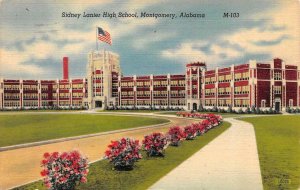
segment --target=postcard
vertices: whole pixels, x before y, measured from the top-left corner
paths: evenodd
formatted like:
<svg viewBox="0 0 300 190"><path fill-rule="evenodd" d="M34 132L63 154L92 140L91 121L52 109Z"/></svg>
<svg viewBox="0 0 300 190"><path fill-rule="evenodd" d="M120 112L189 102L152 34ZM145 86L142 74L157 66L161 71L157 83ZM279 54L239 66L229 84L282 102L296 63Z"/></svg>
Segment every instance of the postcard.
<svg viewBox="0 0 300 190"><path fill-rule="evenodd" d="M190 0L184 1L172 0L135 0L121 1L117 0L67 1L45 0L41 1L29 0L0 0L0 189L50 189L54 190L89 189L281 189L300 189L300 145L300 0L227 0Z"/></svg>

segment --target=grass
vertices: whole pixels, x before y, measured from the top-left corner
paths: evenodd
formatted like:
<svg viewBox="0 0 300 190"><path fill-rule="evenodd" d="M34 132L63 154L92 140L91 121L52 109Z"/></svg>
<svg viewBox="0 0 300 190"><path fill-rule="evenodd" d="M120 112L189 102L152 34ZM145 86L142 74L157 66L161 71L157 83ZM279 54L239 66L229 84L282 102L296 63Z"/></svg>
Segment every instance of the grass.
<svg viewBox="0 0 300 190"><path fill-rule="evenodd" d="M77 189L87 190L102 189L123 189L121 190L131 189L140 190L149 188L153 184L172 170L185 160L191 156L207 144L223 132L230 127L230 123L224 122L221 127L216 128L211 130L203 136L199 137L192 141L185 141L178 147L174 147L170 146L166 149L164 158L147 158L143 152L143 159L136 163L135 168L131 171L120 171L112 170L111 164L106 160L100 161L90 165L90 172L88 176L88 183L79 185ZM32 189L45 189L41 181L39 181L22 187L15 188L19 190Z"/></svg>
<svg viewBox="0 0 300 190"><path fill-rule="evenodd" d="M100 110L97 112L123 112L138 113L151 113L158 112L158 110Z"/></svg>
<svg viewBox="0 0 300 190"><path fill-rule="evenodd" d="M300 137L300 115L296 116L276 116L266 117L244 118L242 120L252 123L254 126L256 135L259 157L263 183L264 189L298 189L300 185L300 147L299 143Z"/></svg>
<svg viewBox="0 0 300 190"><path fill-rule="evenodd" d="M14 115L0 115L0 147L19 144L39 141L59 138L82 135L114 130L120 129L124 129L157 124L168 122L166 119L152 118L143 117L102 115L80 114L53 114L49 115L43 114L24 114Z"/></svg>

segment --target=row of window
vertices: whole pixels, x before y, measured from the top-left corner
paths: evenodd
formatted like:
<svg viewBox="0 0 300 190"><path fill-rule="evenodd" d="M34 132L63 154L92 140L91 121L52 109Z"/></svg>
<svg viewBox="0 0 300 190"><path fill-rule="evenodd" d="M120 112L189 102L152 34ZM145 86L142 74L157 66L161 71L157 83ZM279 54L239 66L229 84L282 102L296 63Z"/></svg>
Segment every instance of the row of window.
<svg viewBox="0 0 300 190"><path fill-rule="evenodd" d="M38 101L24 101L23 104L24 107L37 107L38 105Z"/></svg>
<svg viewBox="0 0 300 190"><path fill-rule="evenodd" d="M73 84L72 87L74 89L82 89L83 88L83 84Z"/></svg>
<svg viewBox="0 0 300 190"><path fill-rule="evenodd" d="M60 84L59 87L61 89L70 89L70 85L68 84Z"/></svg>
<svg viewBox="0 0 300 190"><path fill-rule="evenodd" d="M234 106L237 107L250 107L250 100L248 99L235 99L234 102Z"/></svg>
<svg viewBox="0 0 300 190"><path fill-rule="evenodd" d="M153 105L156 106L160 106L158 105L164 106L168 105L168 101L166 100L153 100Z"/></svg>
<svg viewBox="0 0 300 190"><path fill-rule="evenodd" d="M151 101L149 100L137 100L137 105L141 105L139 106L144 105L149 105L147 106L151 105Z"/></svg>
<svg viewBox="0 0 300 190"><path fill-rule="evenodd" d="M153 86L167 86L168 85L168 81L153 81Z"/></svg>
<svg viewBox="0 0 300 190"><path fill-rule="evenodd" d="M23 85L23 90L37 90L38 89L38 85Z"/></svg>
<svg viewBox="0 0 300 190"><path fill-rule="evenodd" d="M171 86L184 86L185 84L185 80L177 80L179 81L175 80L171 80L170 82Z"/></svg>
<svg viewBox="0 0 300 190"><path fill-rule="evenodd" d="M173 100L171 98L170 103L172 106L184 106L186 103L185 99Z"/></svg>
<svg viewBox="0 0 300 190"><path fill-rule="evenodd" d="M235 81L246 80L250 79L249 78L249 71L246 72L233 74L235 75L234 76Z"/></svg>
<svg viewBox="0 0 300 190"><path fill-rule="evenodd" d="M5 107L20 107L20 102L18 101L5 101L4 104Z"/></svg>
<svg viewBox="0 0 300 190"><path fill-rule="evenodd" d="M208 106L216 106L216 100L214 99L206 99L205 101L205 105Z"/></svg>
<svg viewBox="0 0 300 190"><path fill-rule="evenodd" d="M38 94L36 93L25 93L27 94L23 94L23 98L26 99L37 99L38 98Z"/></svg>
<svg viewBox="0 0 300 190"><path fill-rule="evenodd" d="M121 105L129 105L133 106L134 104L134 100L121 100Z"/></svg>
<svg viewBox="0 0 300 190"><path fill-rule="evenodd" d="M230 73L229 75L222 75L218 76L218 82L222 83L223 82L227 82L231 81L232 77Z"/></svg>
<svg viewBox="0 0 300 190"><path fill-rule="evenodd" d="M137 91L137 95L140 96L150 96L150 91Z"/></svg>
<svg viewBox="0 0 300 190"><path fill-rule="evenodd" d="M232 103L230 99L219 99L218 102L218 106L224 106L222 107L226 106L230 106Z"/></svg>
<svg viewBox="0 0 300 190"><path fill-rule="evenodd" d="M20 94L18 93L4 93L4 98L7 99L19 99L20 98Z"/></svg>
<svg viewBox="0 0 300 190"><path fill-rule="evenodd" d="M74 93L71 95L75 98L82 98L83 97L83 93L77 92L75 93Z"/></svg>
<svg viewBox="0 0 300 190"><path fill-rule="evenodd" d="M121 82L121 87L133 87L134 86L134 82Z"/></svg>
<svg viewBox="0 0 300 190"><path fill-rule="evenodd" d="M250 91L250 87L248 86L237 86L239 87L234 87L234 93L237 94L248 94Z"/></svg>
<svg viewBox="0 0 300 190"><path fill-rule="evenodd" d="M136 82L136 86L141 87L150 86L150 81L138 81L140 82Z"/></svg>
<svg viewBox="0 0 300 190"><path fill-rule="evenodd" d="M59 96L61 98L69 98L70 96L70 94L68 93L60 93Z"/></svg>
<svg viewBox="0 0 300 190"><path fill-rule="evenodd" d="M20 86L21 85L9 85L5 84L4 86L4 90L19 90Z"/></svg>
<svg viewBox="0 0 300 190"><path fill-rule="evenodd" d="M205 95L214 95L215 93L215 89L213 88L211 89L205 89Z"/></svg>
<svg viewBox="0 0 300 190"><path fill-rule="evenodd" d="M123 96L133 96L134 94L134 92L132 91L122 91L121 94Z"/></svg>
<svg viewBox="0 0 300 190"><path fill-rule="evenodd" d="M229 87L225 87L227 88L218 88L218 94L222 95L226 94L230 94L231 90L231 88Z"/></svg>
<svg viewBox="0 0 300 190"><path fill-rule="evenodd" d="M215 76L213 77L209 77L205 78L205 84L212 84L216 82L216 77Z"/></svg>
<svg viewBox="0 0 300 190"><path fill-rule="evenodd" d="M4 107L20 107L20 101L5 101L4 103ZM37 107L38 105L38 101L24 101L23 104L24 107ZM82 105L82 101L80 100L75 100L72 102L72 106L80 106ZM70 106L70 102L68 101L60 101L59 104L61 106ZM41 106L50 106L49 102L47 101L41 101ZM56 103L56 102L52 102L52 103L55 107Z"/></svg>

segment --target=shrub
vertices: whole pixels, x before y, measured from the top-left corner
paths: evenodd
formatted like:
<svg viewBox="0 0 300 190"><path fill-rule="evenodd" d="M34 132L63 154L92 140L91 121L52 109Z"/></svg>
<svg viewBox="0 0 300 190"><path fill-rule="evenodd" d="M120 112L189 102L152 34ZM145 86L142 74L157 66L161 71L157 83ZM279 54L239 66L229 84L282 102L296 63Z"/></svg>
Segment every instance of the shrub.
<svg viewBox="0 0 300 190"><path fill-rule="evenodd" d="M243 108L240 108L237 113L239 114L243 114L244 113L242 109Z"/></svg>
<svg viewBox="0 0 300 190"><path fill-rule="evenodd" d="M176 127L171 127L168 132L170 143L170 145L175 146L179 146L180 141L184 138L185 138L185 135L183 131L179 126L174 126Z"/></svg>
<svg viewBox="0 0 300 190"><path fill-rule="evenodd" d="M147 151L147 156L164 156L164 147L166 146L167 142L167 138L161 133L155 133L155 132L153 133L145 136L143 142L142 141L144 149L145 150Z"/></svg>
<svg viewBox="0 0 300 190"><path fill-rule="evenodd" d="M113 165L115 169L122 170L128 170L133 169L134 163L135 162L142 158L141 154L139 152L141 148L138 140L134 140L129 138L122 138L121 140L117 141L111 141L111 144L107 146L109 148L105 153L105 158L109 160Z"/></svg>
<svg viewBox="0 0 300 190"><path fill-rule="evenodd" d="M232 113L233 111L232 106L229 106L227 110L228 113Z"/></svg>
<svg viewBox="0 0 300 190"><path fill-rule="evenodd" d="M192 126L186 126L185 128L184 126L185 139L188 140L193 140L196 136L196 132Z"/></svg>
<svg viewBox="0 0 300 190"><path fill-rule="evenodd" d="M73 151L69 152L65 152L61 153L56 152L50 153L45 153L44 158L41 163L44 168L41 172L41 174L44 178L44 183L48 189L55 190L74 190L77 183L83 183L87 182L88 167L88 163L87 158L83 157L78 151Z"/></svg>
<svg viewBox="0 0 300 190"><path fill-rule="evenodd" d="M199 123L195 123L193 124L192 125L192 126L197 136L199 136L203 134L204 132L204 126Z"/></svg>

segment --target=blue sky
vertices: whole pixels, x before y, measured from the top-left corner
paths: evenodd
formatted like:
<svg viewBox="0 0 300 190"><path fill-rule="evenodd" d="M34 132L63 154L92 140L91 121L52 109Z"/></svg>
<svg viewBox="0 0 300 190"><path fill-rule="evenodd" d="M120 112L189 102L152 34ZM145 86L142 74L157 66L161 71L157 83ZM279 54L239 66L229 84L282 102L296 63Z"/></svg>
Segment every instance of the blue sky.
<svg viewBox="0 0 300 190"><path fill-rule="evenodd" d="M154 0L140 1L136 0L126 1L71 1L38 1L2 0L0 6L0 77L9 78L28 78L51 79L62 78L61 63L63 56L68 56L70 60L70 76L74 78L86 76L87 53L95 48L95 36L96 26L100 26L112 34L113 46L99 42L99 49L105 48L119 54L123 75L133 75L173 73L184 73L185 63L196 61L203 61L207 63L208 68L223 67L233 64L245 63L252 59L269 62L275 57L280 57L288 64L300 65L300 5L298 0L259 0L247 1L227 0L229 1L217 0L184 1L171 0L158 1ZM174 19L161 18L157 19L151 18L118 18L114 19L104 18L61 18L62 12L83 13L101 13L105 11L112 12L132 12L167 13L174 13L178 15L182 12L205 13L205 19L178 18ZM222 18L224 12L239 12L239 18Z"/></svg>

